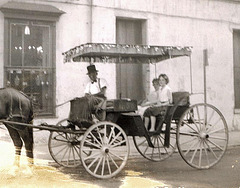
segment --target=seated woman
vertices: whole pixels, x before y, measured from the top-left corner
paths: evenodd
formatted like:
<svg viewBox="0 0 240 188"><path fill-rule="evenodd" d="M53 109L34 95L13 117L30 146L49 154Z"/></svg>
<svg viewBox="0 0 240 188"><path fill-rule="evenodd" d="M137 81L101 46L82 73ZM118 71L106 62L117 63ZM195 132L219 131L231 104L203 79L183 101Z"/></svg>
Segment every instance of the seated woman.
<svg viewBox="0 0 240 188"><path fill-rule="evenodd" d="M158 91L159 93L160 83L159 85L159 80L158 78L154 78L152 81L152 84L154 88L154 91L150 92L150 93L146 98L146 99L142 101L140 105L138 107L138 111L137 113L142 117L144 112L148 107L152 105L152 102L158 101L159 96Z"/></svg>
<svg viewBox="0 0 240 188"><path fill-rule="evenodd" d="M167 75L165 74L160 74L159 77L160 88L158 93L159 95L159 96L158 100L151 103L153 105L147 109L144 113L143 115L144 117L146 130L148 127L150 119L151 121L151 126L149 130L150 132L154 132L155 131L156 117L157 116L162 114L166 112L167 106L168 105L172 103L172 92L171 88L167 85L169 83L169 79Z"/></svg>

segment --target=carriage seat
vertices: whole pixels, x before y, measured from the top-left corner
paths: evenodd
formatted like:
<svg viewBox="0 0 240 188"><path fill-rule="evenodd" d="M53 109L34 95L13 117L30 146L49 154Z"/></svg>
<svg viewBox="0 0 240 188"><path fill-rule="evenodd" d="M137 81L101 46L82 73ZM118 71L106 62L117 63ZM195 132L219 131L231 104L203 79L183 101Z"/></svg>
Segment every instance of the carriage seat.
<svg viewBox="0 0 240 188"><path fill-rule="evenodd" d="M163 113L157 116L157 119L164 119L168 116L166 115L171 115L173 112L175 117L172 118L174 119L178 119L185 110L190 104L189 96L190 96L189 92L184 91L181 91L177 92L173 92L172 95L173 99L173 103L169 105L165 112L163 110Z"/></svg>
<svg viewBox="0 0 240 188"><path fill-rule="evenodd" d="M189 106L190 102L189 101L189 94L190 96L189 92L183 91L179 91L181 92L174 92L172 93L173 101L173 105L184 106Z"/></svg>

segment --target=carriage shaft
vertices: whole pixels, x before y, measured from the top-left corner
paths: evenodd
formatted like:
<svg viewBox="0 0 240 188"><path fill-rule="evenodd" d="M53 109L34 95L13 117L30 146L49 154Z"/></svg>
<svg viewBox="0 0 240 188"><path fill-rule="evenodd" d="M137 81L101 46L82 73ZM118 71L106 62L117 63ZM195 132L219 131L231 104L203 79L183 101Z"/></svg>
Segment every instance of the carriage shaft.
<svg viewBox="0 0 240 188"><path fill-rule="evenodd" d="M85 132L80 130L74 131L60 127L56 125L52 125L46 124L35 125L24 123L17 122L5 120L0 120L0 123L8 124L13 125L20 125L32 128L35 128L40 130L44 130L53 131L62 132L76 134L82 134Z"/></svg>

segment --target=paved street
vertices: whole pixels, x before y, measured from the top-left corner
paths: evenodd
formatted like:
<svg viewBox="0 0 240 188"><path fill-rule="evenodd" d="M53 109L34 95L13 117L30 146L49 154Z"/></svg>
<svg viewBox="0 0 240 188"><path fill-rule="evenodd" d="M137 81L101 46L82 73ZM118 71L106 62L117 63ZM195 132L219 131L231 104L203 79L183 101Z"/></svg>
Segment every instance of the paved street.
<svg viewBox="0 0 240 188"><path fill-rule="evenodd" d="M95 178L88 174L82 166L73 169L61 167L57 165L50 159L46 144L44 146L38 145L35 150L36 162L36 166L33 170L33 174L26 173L26 165L22 164L20 169L15 174L10 176L11 166L14 155L14 149L12 143L7 140L0 142L1 153L0 172L0 187L13 187L17 185L27 186L52 187L100 187L113 188L138 187L170 187L209 188L213 187L220 188L236 188L240 187L240 146L230 146L223 158L215 167L207 170L200 170L194 169L185 163L178 153L174 153L173 156L162 162L152 162L145 159L140 156L130 157L125 168L114 178L105 180ZM2 151L5 151L3 155Z"/></svg>
<svg viewBox="0 0 240 188"><path fill-rule="evenodd" d="M204 188L209 188L213 187L220 188L236 188L240 187L240 146L236 147L230 147L221 161L214 167L210 169L206 170L198 170L191 167L186 164L182 159L178 153L176 153L170 158L162 162L154 163L156 162L151 162L142 158L133 158L129 159L127 164L123 171L116 177L112 179L106 180L100 180L93 178L84 171L83 167L72 170L65 168L57 168L62 172L69 174L71 174L74 179L81 181L86 181L102 187L119 187L123 186L123 182L128 180L129 181L132 179L134 183L141 182L146 183L145 186L139 186L144 188L149 182L148 187L162 187L164 185L167 187L184 187L195 188L199 187ZM150 186L152 180L156 181L158 185Z"/></svg>

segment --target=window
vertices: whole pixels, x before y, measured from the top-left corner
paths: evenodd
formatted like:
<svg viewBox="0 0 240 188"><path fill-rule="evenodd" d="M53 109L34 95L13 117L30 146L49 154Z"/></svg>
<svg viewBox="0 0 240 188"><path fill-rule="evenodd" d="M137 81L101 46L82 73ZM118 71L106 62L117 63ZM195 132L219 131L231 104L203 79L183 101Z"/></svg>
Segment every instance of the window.
<svg viewBox="0 0 240 188"><path fill-rule="evenodd" d="M33 105L37 108L34 110L43 115L53 115L54 87L54 67L52 59L52 55L51 51L52 47L52 25L42 22L9 20L9 58L7 63L5 67L5 81L7 87L12 87L24 92L30 97L36 105Z"/></svg>
<svg viewBox="0 0 240 188"><path fill-rule="evenodd" d="M233 52L234 58L233 56L234 62L234 86L235 104L235 109L240 109L240 31L238 30L234 30L233 33Z"/></svg>
<svg viewBox="0 0 240 188"><path fill-rule="evenodd" d="M4 15L5 20L4 35L4 71L5 87L12 87L24 92L31 98L34 104L34 111L39 115L44 116L55 115L55 50L56 42L55 35L56 37L55 25L58 18L63 12L52 6L27 3L8 2L0 8Z"/></svg>

